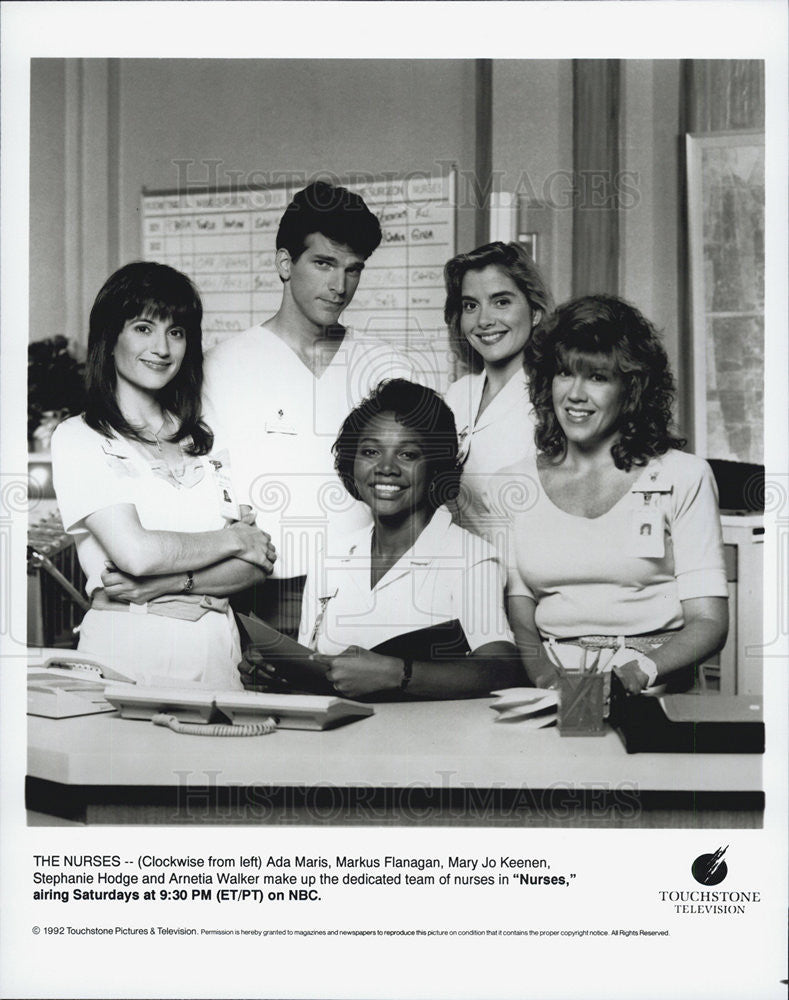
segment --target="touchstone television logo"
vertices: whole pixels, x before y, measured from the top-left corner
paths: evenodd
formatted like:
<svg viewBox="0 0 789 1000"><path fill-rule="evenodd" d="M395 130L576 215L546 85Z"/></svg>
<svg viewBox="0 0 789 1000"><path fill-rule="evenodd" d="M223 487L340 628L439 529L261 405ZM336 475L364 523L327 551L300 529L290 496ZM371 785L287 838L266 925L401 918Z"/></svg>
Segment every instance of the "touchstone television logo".
<svg viewBox="0 0 789 1000"><path fill-rule="evenodd" d="M728 844L726 847L719 847L713 854L705 853L698 856L694 861L691 867L691 872L695 880L702 885L711 886L720 884L726 877L728 873L728 868L723 856L728 848Z"/></svg>
<svg viewBox="0 0 789 1000"><path fill-rule="evenodd" d="M711 915L744 915L749 905L761 903L761 890L746 889L713 890L705 889L667 889L657 891L661 902L671 904L675 913L680 914ZM694 860L691 866L691 873L695 881L705 887L713 887L719 885L728 876L728 867L723 858L729 844L710 853L703 853Z"/></svg>

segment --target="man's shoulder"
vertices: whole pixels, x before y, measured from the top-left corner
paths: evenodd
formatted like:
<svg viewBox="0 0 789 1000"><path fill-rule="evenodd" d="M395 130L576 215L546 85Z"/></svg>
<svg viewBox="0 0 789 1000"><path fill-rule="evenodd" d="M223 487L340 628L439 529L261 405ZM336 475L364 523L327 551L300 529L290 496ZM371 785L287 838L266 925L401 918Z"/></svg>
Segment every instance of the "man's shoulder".
<svg viewBox="0 0 789 1000"><path fill-rule="evenodd" d="M215 345L206 352L204 362L205 367L209 370L244 362L244 359L264 349L266 341L271 335L270 331L262 324L258 324L232 336Z"/></svg>

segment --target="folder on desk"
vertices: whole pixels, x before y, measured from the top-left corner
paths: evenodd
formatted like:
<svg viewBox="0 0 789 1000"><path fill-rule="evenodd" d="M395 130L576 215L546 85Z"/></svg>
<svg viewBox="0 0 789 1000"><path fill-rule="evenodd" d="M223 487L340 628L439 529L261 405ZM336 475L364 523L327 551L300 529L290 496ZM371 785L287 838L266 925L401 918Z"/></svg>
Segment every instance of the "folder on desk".
<svg viewBox="0 0 789 1000"><path fill-rule="evenodd" d="M259 619L238 613L237 618L247 634L251 643L262 656L269 662L276 665L278 674L295 690L327 695L337 693L326 677L325 667L320 663L312 659L313 651L275 629Z"/></svg>
<svg viewBox="0 0 789 1000"><path fill-rule="evenodd" d="M320 694L335 694L334 688L327 679L323 665L312 659L313 651L286 636L259 619L239 614L238 618L253 645L270 662L276 665L278 674L296 690ZM438 661L464 657L471 651L459 620L455 619L394 636L372 647L371 651L383 655L416 660Z"/></svg>
<svg viewBox="0 0 789 1000"><path fill-rule="evenodd" d="M371 650L382 655L392 656L414 660L438 661L462 658L471 651L465 634L458 620L454 619L445 622L400 634L374 646Z"/></svg>

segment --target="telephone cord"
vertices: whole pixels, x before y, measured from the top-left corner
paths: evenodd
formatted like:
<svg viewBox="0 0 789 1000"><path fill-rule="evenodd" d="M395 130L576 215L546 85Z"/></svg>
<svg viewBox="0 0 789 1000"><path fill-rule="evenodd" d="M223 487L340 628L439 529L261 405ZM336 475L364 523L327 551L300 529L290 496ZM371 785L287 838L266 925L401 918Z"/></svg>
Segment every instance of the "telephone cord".
<svg viewBox="0 0 789 1000"><path fill-rule="evenodd" d="M272 734L277 728L277 722L272 716L259 723L253 723L237 725L215 724L193 724L180 722L175 716L164 713L158 713L152 717L153 724L166 727L177 733L206 736L217 736L240 737Z"/></svg>

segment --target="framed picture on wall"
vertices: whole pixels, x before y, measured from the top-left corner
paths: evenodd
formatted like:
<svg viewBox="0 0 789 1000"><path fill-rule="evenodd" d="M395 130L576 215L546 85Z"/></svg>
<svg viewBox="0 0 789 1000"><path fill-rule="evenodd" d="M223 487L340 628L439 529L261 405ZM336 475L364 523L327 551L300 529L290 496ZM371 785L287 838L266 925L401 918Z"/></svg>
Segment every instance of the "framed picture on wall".
<svg viewBox="0 0 789 1000"><path fill-rule="evenodd" d="M763 464L764 398L764 334L765 196L764 133L743 131L728 133L690 134L686 136L693 364L694 452L709 458Z"/></svg>

